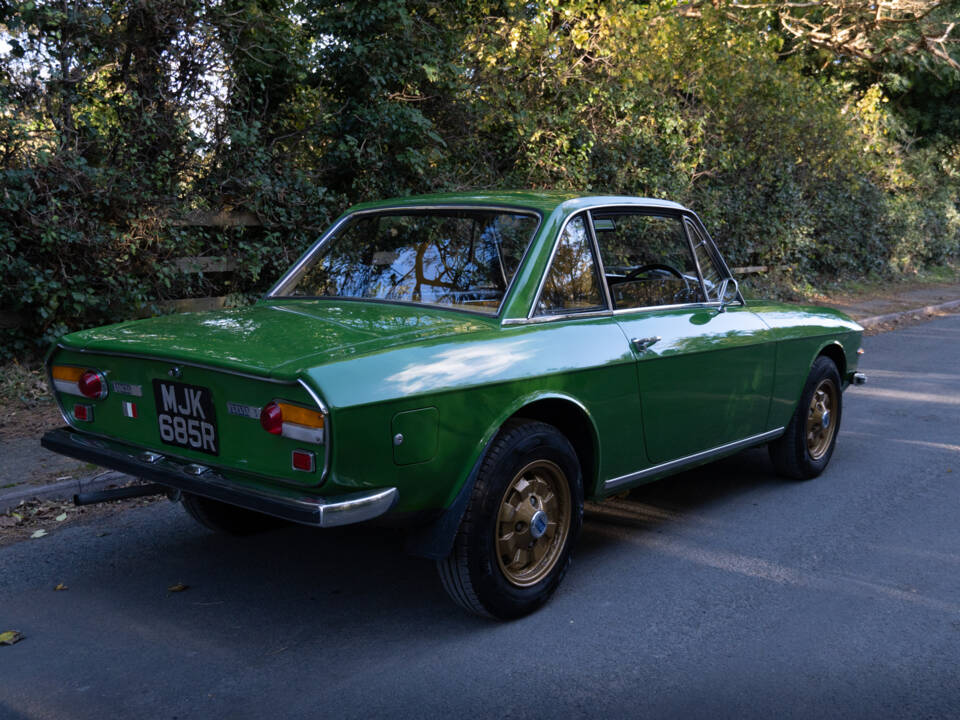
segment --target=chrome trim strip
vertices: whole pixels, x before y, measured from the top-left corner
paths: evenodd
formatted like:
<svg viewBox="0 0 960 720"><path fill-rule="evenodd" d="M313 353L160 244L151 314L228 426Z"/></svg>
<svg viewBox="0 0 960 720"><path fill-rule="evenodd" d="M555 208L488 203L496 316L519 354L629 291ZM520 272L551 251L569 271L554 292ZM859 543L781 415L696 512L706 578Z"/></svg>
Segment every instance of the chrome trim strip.
<svg viewBox="0 0 960 720"><path fill-rule="evenodd" d="M343 216L325 231L292 267L285 273L280 278L267 292L264 297L269 298L274 297L281 287L287 283L289 279L298 274L301 269L313 258L316 253L338 229L355 215L351 213Z"/></svg>
<svg viewBox="0 0 960 720"><path fill-rule="evenodd" d="M397 487L393 487L367 494L358 495L339 502L328 501L319 506L320 512L320 527L334 527L361 522L375 518L385 513L395 504L399 497L399 493Z"/></svg>
<svg viewBox="0 0 960 720"><path fill-rule="evenodd" d="M324 416L323 442L324 446L324 465L320 475L318 485L323 485L328 474L330 466L331 450L330 451L332 436L330 418L330 414L327 406L315 391L305 382L303 378L298 378L298 382L316 404Z"/></svg>
<svg viewBox="0 0 960 720"><path fill-rule="evenodd" d="M495 313L487 313L457 306L386 300L377 298L353 298L332 296L328 299L375 301L434 307L480 315L486 317L499 317L512 290L517 276L524 264L535 239L543 225L544 217L542 211L522 206L496 205L479 203L473 204L453 203L431 205L395 205L352 212L340 218L311 246L296 264L282 276L266 294L263 298L274 298L311 299L308 297L300 298L278 294L285 284L295 276L301 268L313 259L340 227L348 221L362 215L387 214L399 210L423 211L436 210L489 210L527 215L537 218L537 224L532 232L512 278L505 288L503 295Z"/></svg>
<svg viewBox="0 0 960 720"><path fill-rule="evenodd" d="M323 444L324 438L324 428L315 428L289 422L283 422L281 426L281 436L292 439L317 445Z"/></svg>
<svg viewBox="0 0 960 720"><path fill-rule="evenodd" d="M709 458L770 440L780 436L785 431L784 426L779 428L729 443L641 470L630 474L604 481L604 490L613 491L648 477L687 466Z"/></svg>
<svg viewBox="0 0 960 720"><path fill-rule="evenodd" d="M51 350L48 354L44 364L49 387L51 388L53 397L63 420L70 426L74 426L71 420L68 416L60 399L59 394L56 390L56 385L52 373L54 355L56 354L56 350ZM57 348L64 347L58 343Z"/></svg>
<svg viewBox="0 0 960 720"><path fill-rule="evenodd" d="M53 387L58 392L82 397L86 397L80 391L76 382L72 382L64 380L53 379Z"/></svg>
<svg viewBox="0 0 960 720"><path fill-rule="evenodd" d="M507 318L501 321L502 326L525 325L548 322L559 320L564 320L601 317L606 316L610 317L634 314L644 312L677 310L686 309L701 309L718 308L721 303L714 301L709 302L693 303L653 306L647 306L635 308L624 308L617 310L590 311L553 315L541 315L525 318Z"/></svg>
<svg viewBox="0 0 960 720"><path fill-rule="evenodd" d="M646 306L634 308L624 308L614 311L614 315L621 315L639 312L647 312L661 310L668 310L702 308L710 308L719 307L720 303L715 301L708 302L685 303L666 305Z"/></svg>
<svg viewBox="0 0 960 720"><path fill-rule="evenodd" d="M100 350L81 349L58 343L57 348L68 351L86 354L91 354L161 362L182 366L186 366L229 374L254 380L284 385L295 385L296 381L280 380L263 375L259 375L193 362L185 361L175 358L167 358L142 354Z"/></svg>
<svg viewBox="0 0 960 720"><path fill-rule="evenodd" d="M329 420L329 412L327 407L317 394L302 378L298 378L297 382L301 385L320 409L325 416L325 420Z"/></svg>
<svg viewBox="0 0 960 720"><path fill-rule="evenodd" d="M539 315L534 317L524 318L507 318L501 321L501 326L516 326L536 324L555 321L603 317L612 317L614 313L609 310L587 311L576 313L571 313L552 315Z"/></svg>

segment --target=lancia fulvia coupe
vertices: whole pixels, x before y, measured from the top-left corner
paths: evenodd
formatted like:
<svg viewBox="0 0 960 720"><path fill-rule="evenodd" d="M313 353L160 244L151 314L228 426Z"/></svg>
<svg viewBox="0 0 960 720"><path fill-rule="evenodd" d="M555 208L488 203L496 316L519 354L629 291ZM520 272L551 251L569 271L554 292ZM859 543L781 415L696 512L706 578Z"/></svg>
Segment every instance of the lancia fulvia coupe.
<svg viewBox="0 0 960 720"><path fill-rule="evenodd" d="M191 516L212 530L247 533L268 516L320 528L372 521L404 525L409 552L435 559L443 585L453 599L471 612L503 619L523 616L545 603L568 569L582 519L584 499L598 500L752 446L767 444L776 472L800 480L818 476L831 460L841 420L843 390L866 380L857 368L862 328L837 310L744 300L736 280L697 215L677 203L646 198L505 192L420 196L359 205L344 213L253 307L157 317L66 334L48 356L49 378L68 427L48 432L41 441L48 449L133 475L180 499Z"/></svg>

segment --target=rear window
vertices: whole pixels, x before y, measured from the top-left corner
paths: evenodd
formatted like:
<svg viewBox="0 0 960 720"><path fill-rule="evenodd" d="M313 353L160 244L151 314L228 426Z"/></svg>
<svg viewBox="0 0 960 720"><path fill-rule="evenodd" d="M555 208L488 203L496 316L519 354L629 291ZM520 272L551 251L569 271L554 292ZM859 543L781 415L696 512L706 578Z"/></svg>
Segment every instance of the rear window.
<svg viewBox="0 0 960 720"><path fill-rule="evenodd" d="M363 298L451 306L492 314L497 312L501 302L539 223L539 217L532 214L485 209L401 210L356 215L327 240L319 253L276 291L273 296Z"/></svg>

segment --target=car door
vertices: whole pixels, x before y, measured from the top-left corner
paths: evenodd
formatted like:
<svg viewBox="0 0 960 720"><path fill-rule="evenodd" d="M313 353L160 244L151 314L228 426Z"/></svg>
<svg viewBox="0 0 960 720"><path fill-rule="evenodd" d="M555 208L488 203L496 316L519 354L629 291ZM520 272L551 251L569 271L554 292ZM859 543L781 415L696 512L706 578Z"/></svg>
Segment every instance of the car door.
<svg viewBox="0 0 960 720"><path fill-rule="evenodd" d="M765 432L773 381L775 349L760 318L738 301L721 309L718 296L721 279L729 273L696 220L682 213L660 209L606 208L590 212L601 264L617 320L632 348L636 361L644 441L649 462L655 465L690 457Z"/></svg>
<svg viewBox="0 0 960 720"><path fill-rule="evenodd" d="M640 400L637 389L635 364L620 327L610 308L596 256L587 214L582 211L568 219L560 233L530 315L531 324L524 324L518 332L535 329L539 350L538 361L552 376L546 386L553 392L559 391L582 402L595 426L601 443L598 470L599 477L607 479L626 475L647 464L639 426Z"/></svg>

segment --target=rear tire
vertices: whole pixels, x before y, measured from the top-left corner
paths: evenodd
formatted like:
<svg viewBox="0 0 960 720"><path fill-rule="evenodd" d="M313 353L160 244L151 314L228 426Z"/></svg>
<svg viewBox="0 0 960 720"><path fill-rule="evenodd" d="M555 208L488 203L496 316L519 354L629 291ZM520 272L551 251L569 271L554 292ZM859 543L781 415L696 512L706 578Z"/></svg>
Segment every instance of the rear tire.
<svg viewBox="0 0 960 720"><path fill-rule="evenodd" d="M470 612L483 616L504 619L518 618L535 611L549 599L560 583L570 563L572 548L582 525L583 493L580 465L575 451L564 435L548 424L531 421L511 421L503 427L484 459L450 555L436 564L445 589L454 601Z"/></svg>
<svg viewBox="0 0 960 720"><path fill-rule="evenodd" d="M811 479L821 474L829 462L834 450L842 416L842 396L840 375L833 360L821 355L814 362L795 412L783 435L769 444L770 457L778 474L792 479L803 480Z"/></svg>
<svg viewBox="0 0 960 720"><path fill-rule="evenodd" d="M237 536L250 535L280 526L284 521L266 515L194 494L183 493L181 500L184 508L191 517L206 528L215 532Z"/></svg>

